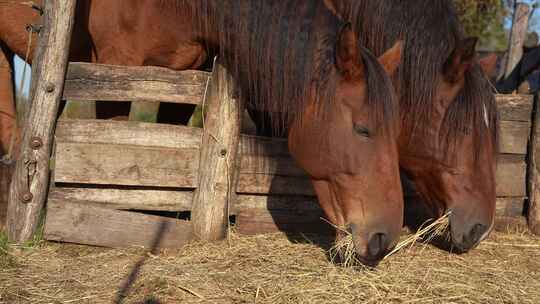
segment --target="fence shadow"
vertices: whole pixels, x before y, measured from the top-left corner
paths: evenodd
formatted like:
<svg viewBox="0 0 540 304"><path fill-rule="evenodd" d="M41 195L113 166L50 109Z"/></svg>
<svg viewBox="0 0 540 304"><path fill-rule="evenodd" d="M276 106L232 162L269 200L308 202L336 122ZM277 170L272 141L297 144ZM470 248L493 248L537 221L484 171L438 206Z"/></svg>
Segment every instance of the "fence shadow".
<svg viewBox="0 0 540 304"><path fill-rule="evenodd" d="M124 299L128 296L132 288L140 274L141 270L149 256L144 254L137 263L135 263L132 269L124 282L120 288L116 296L114 303L119 304L123 303ZM153 254L158 254L164 235L169 225L168 221L163 220L160 225L156 234L152 241L149 252ZM146 299L140 304L161 304L160 300L153 298Z"/></svg>

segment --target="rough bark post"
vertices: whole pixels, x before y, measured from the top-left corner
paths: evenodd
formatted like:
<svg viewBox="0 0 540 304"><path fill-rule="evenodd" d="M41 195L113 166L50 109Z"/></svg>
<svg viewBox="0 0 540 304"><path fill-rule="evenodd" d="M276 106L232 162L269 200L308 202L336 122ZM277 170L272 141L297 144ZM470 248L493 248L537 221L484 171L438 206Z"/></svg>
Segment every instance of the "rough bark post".
<svg viewBox="0 0 540 304"><path fill-rule="evenodd" d="M33 102L24 127L20 158L16 166L10 190L7 224L8 235L11 240L20 243L30 240L35 232L38 224L40 215L47 195L49 175L49 165L53 134L59 105L62 95L65 74L67 69L68 56L76 4L76 0L63 0L61 1L44 1L43 27L41 28L38 49L35 55L31 94Z"/></svg>
<svg viewBox="0 0 540 304"><path fill-rule="evenodd" d="M204 123L204 130L202 138L198 186L194 194L191 217L194 236L202 240L215 240L224 238L227 232L228 212L228 205L231 198L235 193L234 184L235 177L236 159L238 149L243 106L240 100L234 97L232 91L234 90L233 83L226 70L218 61L214 61L214 68L206 96L204 105L208 110Z"/></svg>
<svg viewBox="0 0 540 304"><path fill-rule="evenodd" d="M506 65L504 71L504 78L508 77L517 65L521 59L523 55L523 46L525 42L527 36L527 32L529 20L529 15L530 9L529 5L522 3L518 3L516 6L513 18L513 23L510 38L509 50L507 56Z"/></svg>
<svg viewBox="0 0 540 304"><path fill-rule="evenodd" d="M527 219L530 230L535 234L540 234L540 120L539 97L537 94L534 107L529 150L528 175L528 185L529 207Z"/></svg>

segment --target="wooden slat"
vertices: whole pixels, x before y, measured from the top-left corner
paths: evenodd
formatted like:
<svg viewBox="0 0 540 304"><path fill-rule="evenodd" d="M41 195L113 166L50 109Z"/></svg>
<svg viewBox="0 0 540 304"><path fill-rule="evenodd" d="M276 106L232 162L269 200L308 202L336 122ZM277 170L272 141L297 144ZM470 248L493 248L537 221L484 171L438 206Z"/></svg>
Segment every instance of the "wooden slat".
<svg viewBox="0 0 540 304"><path fill-rule="evenodd" d="M58 201L72 202L89 203L112 209L160 211L169 211L173 212L184 211L189 211L191 207L193 191L164 190L118 189L96 188L56 187L49 193L49 198Z"/></svg>
<svg viewBox="0 0 540 304"><path fill-rule="evenodd" d="M242 155L239 167L240 174L260 174L297 177L306 177L305 172L297 166L291 157L270 157L258 155Z"/></svg>
<svg viewBox="0 0 540 304"><path fill-rule="evenodd" d="M496 175L497 186L496 189L497 196L502 197L522 197L526 196L526 166L524 156L516 155L500 155Z"/></svg>
<svg viewBox="0 0 540 304"><path fill-rule="evenodd" d="M516 121L529 122L531 121L534 95L525 95L503 94L496 95L497 106L499 114L500 121Z"/></svg>
<svg viewBox="0 0 540 304"><path fill-rule="evenodd" d="M178 71L157 67L134 67L84 63L70 63L64 89L64 99L120 101L156 101L177 103L200 104L205 91L207 81L209 77L209 73L201 71Z"/></svg>
<svg viewBox="0 0 540 304"><path fill-rule="evenodd" d="M55 174L55 181L63 183L77 183L111 185L142 186L195 188L197 184L199 153L198 149L169 149L120 145L95 144L58 142L56 147Z"/></svg>
<svg viewBox="0 0 540 304"><path fill-rule="evenodd" d="M238 194L231 209L231 214L237 214L247 209L268 210L280 209L283 210L290 210L313 211L320 212L321 209L315 196L276 196L260 195Z"/></svg>
<svg viewBox="0 0 540 304"><path fill-rule="evenodd" d="M103 120L59 120L55 136L58 142L69 142L92 143L136 145L172 148L199 148L202 135L202 129L171 125L136 122ZM240 154L275 156L289 156L286 139L257 137L245 135L241 137Z"/></svg>
<svg viewBox="0 0 540 304"><path fill-rule="evenodd" d="M115 247L140 246L153 249L155 242L159 240L157 248L177 248L187 244L192 237L191 224L185 221L125 211L114 210L72 202L68 203L50 199L47 206L47 214L44 233L45 239L50 240L108 247Z"/></svg>
<svg viewBox="0 0 540 304"><path fill-rule="evenodd" d="M263 210L247 209L239 213L236 220L236 224L237 232L241 234L251 235L265 233L272 233L280 231L310 233L324 233L328 234L332 233L333 229L328 223L321 219L323 216L322 212L316 212L312 211L303 213L293 212L289 210Z"/></svg>
<svg viewBox="0 0 540 304"><path fill-rule="evenodd" d="M525 197L498 197L496 203L496 216L515 217L519 217L523 216L523 214L525 203Z"/></svg>
<svg viewBox="0 0 540 304"><path fill-rule="evenodd" d="M500 121L500 153L507 154L527 154L527 147L529 138L530 130L530 122L504 121Z"/></svg>
<svg viewBox="0 0 540 304"><path fill-rule="evenodd" d="M178 149L187 148L199 149L201 137L201 129L182 126L137 122L102 120L60 120L58 124L55 136L57 142L69 142L86 143L107 144L130 145L170 148Z"/></svg>
<svg viewBox="0 0 540 304"><path fill-rule="evenodd" d="M239 174L238 178L238 182L236 190L238 193L257 194L289 195L295 195L314 196L315 194L310 180L306 177L290 177L261 174Z"/></svg>

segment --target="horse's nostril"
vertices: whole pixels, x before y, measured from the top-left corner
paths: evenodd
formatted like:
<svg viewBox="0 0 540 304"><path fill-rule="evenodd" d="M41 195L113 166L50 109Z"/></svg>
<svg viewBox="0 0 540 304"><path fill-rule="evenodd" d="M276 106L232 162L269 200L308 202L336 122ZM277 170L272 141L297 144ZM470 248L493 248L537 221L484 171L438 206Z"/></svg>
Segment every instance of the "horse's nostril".
<svg viewBox="0 0 540 304"><path fill-rule="evenodd" d="M368 243L368 252L370 256L370 258L375 259L381 259L384 255L388 249L389 244L387 235L383 233L375 233L371 238Z"/></svg>
<svg viewBox="0 0 540 304"><path fill-rule="evenodd" d="M487 230L487 226L481 224L478 224L474 225L470 232L469 237L471 247L476 245L480 240L480 238L484 235Z"/></svg>

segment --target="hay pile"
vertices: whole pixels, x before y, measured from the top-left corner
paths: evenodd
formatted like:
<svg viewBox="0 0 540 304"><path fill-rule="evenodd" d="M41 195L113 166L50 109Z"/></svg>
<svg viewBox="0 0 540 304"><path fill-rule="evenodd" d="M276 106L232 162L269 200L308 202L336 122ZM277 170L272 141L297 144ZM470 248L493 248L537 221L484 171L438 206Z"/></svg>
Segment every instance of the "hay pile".
<svg viewBox="0 0 540 304"><path fill-rule="evenodd" d="M179 251L168 251L156 256L136 250L115 250L74 245L45 243L36 248L27 249L10 247L7 251L0 251L0 303L112 303L123 283L137 263L143 265L134 283L128 291L123 303L392 303L540 303L540 238L524 234L507 234L495 233L472 253L459 256L442 251L432 246L419 244L398 252L383 261L377 270L341 267L330 264L328 252L310 241L326 241L308 238L301 242L291 242L282 234L248 237L233 235L229 243L193 244Z"/></svg>

